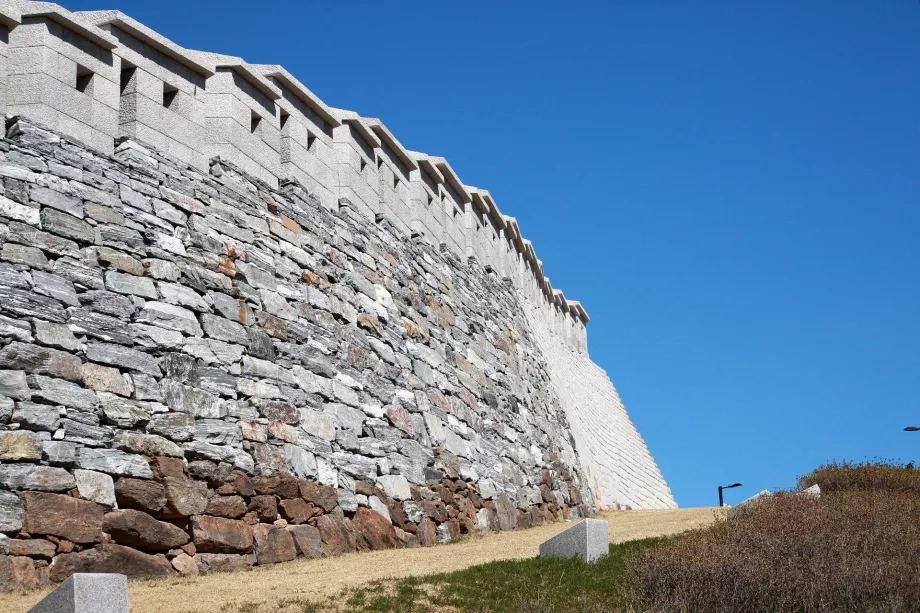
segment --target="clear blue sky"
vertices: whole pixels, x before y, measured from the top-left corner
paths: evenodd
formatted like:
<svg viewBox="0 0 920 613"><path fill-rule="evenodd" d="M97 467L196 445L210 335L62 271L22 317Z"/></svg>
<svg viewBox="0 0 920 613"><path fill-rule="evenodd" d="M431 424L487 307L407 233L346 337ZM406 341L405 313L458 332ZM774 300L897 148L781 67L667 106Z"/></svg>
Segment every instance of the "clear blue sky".
<svg viewBox="0 0 920 613"><path fill-rule="evenodd" d="M902 433L903 425L920 422L920 7L916 0L772 2L609 2L590 4L471 2L256 3L232 1L63 0L70 10L118 8L185 46L241 56L253 63L281 63L329 104L382 119L407 148L447 157L464 182L491 190L503 212L516 216L555 285L588 309L590 353L614 381L681 506L714 505L716 485L742 480L746 487L727 496L731 502L765 488L791 487L796 476L829 459L879 456L920 460L920 434Z"/></svg>

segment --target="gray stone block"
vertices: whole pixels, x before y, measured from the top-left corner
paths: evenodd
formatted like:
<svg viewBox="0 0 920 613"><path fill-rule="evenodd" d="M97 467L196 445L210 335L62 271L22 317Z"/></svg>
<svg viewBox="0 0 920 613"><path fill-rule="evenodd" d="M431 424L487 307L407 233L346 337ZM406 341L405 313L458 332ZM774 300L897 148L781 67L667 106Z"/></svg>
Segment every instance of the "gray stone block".
<svg viewBox="0 0 920 613"><path fill-rule="evenodd" d="M28 611L28 613L128 613L129 609L127 587L127 579L125 575L105 573L77 573L70 577L56 589Z"/></svg>
<svg viewBox="0 0 920 613"><path fill-rule="evenodd" d="M608 522L603 520L585 519L540 545L540 557L557 557L568 558L577 556L588 562L594 562L602 556L607 554L609 549L609 535Z"/></svg>

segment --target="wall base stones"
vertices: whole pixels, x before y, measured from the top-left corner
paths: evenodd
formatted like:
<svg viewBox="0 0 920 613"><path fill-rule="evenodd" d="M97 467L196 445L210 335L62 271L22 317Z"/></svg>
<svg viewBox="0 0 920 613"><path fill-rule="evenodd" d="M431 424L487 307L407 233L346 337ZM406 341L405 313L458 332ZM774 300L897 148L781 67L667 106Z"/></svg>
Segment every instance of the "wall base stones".
<svg viewBox="0 0 920 613"><path fill-rule="evenodd" d="M214 572L367 549L429 546L467 534L514 529L584 514L591 499L544 353L534 343L521 299L508 281L470 263L347 208L328 210L295 181L275 190L215 158L207 174L131 140L120 141L113 156L104 156L23 118L10 119L0 147L0 530L0 588L37 587L82 572L118 572L133 576L166 576Z"/></svg>

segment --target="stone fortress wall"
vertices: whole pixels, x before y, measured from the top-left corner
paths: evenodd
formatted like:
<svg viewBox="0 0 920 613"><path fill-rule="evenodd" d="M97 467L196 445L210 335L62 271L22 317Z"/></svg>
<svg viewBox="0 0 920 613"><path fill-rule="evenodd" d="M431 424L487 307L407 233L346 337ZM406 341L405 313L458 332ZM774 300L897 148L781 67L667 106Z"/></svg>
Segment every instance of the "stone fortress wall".
<svg viewBox="0 0 920 613"><path fill-rule="evenodd" d="M587 355L585 310L553 288L514 219L501 214L488 191L464 185L445 159L406 150L380 121L329 107L279 65L251 65L239 58L184 49L117 11L71 13L51 3L2 0L0 4L0 97L9 118L0 161L0 531L13 538L0 539L0 587L63 579L73 571L129 568L135 575L204 572L367 548L427 545L468 533L512 528L577 515L594 506L669 507L674 500L609 380Z"/></svg>

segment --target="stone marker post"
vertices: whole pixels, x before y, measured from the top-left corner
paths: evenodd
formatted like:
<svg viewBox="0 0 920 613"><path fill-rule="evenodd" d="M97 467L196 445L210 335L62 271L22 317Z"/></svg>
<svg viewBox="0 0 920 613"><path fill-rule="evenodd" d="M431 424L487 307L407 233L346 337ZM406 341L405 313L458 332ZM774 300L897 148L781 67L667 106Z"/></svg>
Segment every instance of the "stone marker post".
<svg viewBox="0 0 920 613"><path fill-rule="evenodd" d="M129 613L127 586L127 579L125 575L105 573L75 573L27 612L30 613Z"/></svg>
<svg viewBox="0 0 920 613"><path fill-rule="evenodd" d="M576 555L587 562L593 562L609 552L609 530L607 521L594 519L585 519L540 545L540 557L558 557L569 558Z"/></svg>

